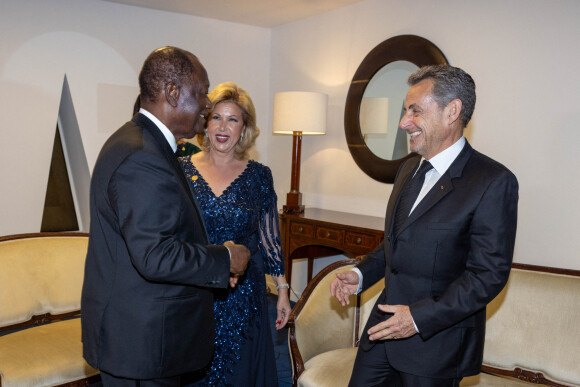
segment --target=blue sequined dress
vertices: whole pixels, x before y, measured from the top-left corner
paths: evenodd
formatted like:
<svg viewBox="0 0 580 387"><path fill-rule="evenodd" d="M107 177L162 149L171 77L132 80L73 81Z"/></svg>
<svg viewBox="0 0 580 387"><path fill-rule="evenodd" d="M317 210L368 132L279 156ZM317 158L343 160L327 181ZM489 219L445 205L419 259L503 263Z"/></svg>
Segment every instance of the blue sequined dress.
<svg viewBox="0 0 580 387"><path fill-rule="evenodd" d="M180 158L182 167L201 208L211 244L222 244L226 241L230 240L248 247L251 253L251 258L245 274L239 278L238 285L233 289L218 290L214 306L216 327L215 352L206 378L202 384L221 386L277 386L277 377L275 360L267 309L265 274L272 274L278 276L284 274L284 264L281 246L277 201L270 169L260 163L250 160L245 169L218 198L191 162L189 157Z"/></svg>

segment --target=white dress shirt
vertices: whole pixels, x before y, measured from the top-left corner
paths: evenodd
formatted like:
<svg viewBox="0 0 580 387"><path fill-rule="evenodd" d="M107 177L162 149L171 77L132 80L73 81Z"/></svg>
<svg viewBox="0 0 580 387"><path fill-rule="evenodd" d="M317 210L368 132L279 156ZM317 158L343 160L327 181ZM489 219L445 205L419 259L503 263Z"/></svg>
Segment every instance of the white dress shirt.
<svg viewBox="0 0 580 387"><path fill-rule="evenodd" d="M463 136L451 146L430 159L429 161L434 168L430 170L425 174L425 179L421 190L410 212L411 214L415 208L437 182L444 173L445 173L464 147L466 140ZM423 157L421 163L425 160Z"/></svg>
<svg viewBox="0 0 580 387"><path fill-rule="evenodd" d="M176 152L177 148L177 143L175 137L171 131L156 117L148 111L140 107L139 113L143 114L148 118L155 123L166 139L171 147L174 153Z"/></svg>

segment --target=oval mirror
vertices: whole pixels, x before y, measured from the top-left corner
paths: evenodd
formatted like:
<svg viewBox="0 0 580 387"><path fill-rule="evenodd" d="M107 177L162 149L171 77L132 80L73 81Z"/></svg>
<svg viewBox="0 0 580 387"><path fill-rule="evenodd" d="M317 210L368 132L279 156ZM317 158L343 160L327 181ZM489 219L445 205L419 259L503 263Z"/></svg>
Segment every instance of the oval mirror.
<svg viewBox="0 0 580 387"><path fill-rule="evenodd" d="M414 154L408 154L408 140L405 133L397 128L400 120L405 96L408 89L406 80L413 71L422 66L434 64L448 64L444 54L432 43L426 39L413 35L401 35L386 40L371 50L361 63L352 80L346 99L344 120L346 137L349 150L359 168L372 178L385 183L393 183L398 169L402 162Z"/></svg>
<svg viewBox="0 0 580 387"><path fill-rule="evenodd" d="M408 139L405 132L398 130L404 103L405 96L408 89L407 78L419 68L409 61L396 61L388 64L380 69L369 82L362 98L359 113L359 122L365 143L370 150L377 156L383 159L392 160L403 158L409 154Z"/></svg>

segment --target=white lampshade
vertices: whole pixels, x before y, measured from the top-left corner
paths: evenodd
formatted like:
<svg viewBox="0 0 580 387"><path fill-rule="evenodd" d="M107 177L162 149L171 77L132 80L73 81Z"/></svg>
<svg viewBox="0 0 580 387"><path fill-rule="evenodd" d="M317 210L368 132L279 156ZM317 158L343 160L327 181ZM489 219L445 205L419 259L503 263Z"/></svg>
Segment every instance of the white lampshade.
<svg viewBox="0 0 580 387"><path fill-rule="evenodd" d="M388 109L389 103L388 98L363 98L361 102L359 116L360 120L361 132L364 134L386 134L388 127Z"/></svg>
<svg viewBox="0 0 580 387"><path fill-rule="evenodd" d="M325 134L326 128L326 121L328 98L326 94L314 92L303 92L294 91L290 92L279 92L274 95L273 120L273 133L280 134L291 134L295 131L300 132L304 135L320 135Z"/></svg>

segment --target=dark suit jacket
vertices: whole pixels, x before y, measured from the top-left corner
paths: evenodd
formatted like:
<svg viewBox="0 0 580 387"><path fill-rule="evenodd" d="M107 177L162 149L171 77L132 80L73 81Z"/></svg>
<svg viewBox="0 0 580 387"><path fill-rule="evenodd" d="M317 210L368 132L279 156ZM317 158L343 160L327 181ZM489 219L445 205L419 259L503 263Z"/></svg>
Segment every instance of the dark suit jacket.
<svg viewBox="0 0 580 387"><path fill-rule="evenodd" d="M81 304L82 335L84 356L90 365L117 376L138 379L158 378L172 376L201 368L209 362L213 349L214 332L212 287L228 287L230 262L228 250L223 246L207 246L207 236L204 224L181 169L166 139L156 125L142 114L138 114L111 136L102 148L93 172L91 184L91 225Z"/></svg>
<svg viewBox="0 0 580 387"><path fill-rule="evenodd" d="M503 288L509 276L514 248L517 218L518 184L514 175L502 165L474 150L467 144L446 172L411 214L397 236L391 233L394 215L401 191L418 164L419 158L408 159L400 168L387 207L384 242L358 265L363 275L363 289L367 288L385 276L385 289L376 304L408 305L420 333L407 339L383 341L389 361L396 370L420 376L456 378L479 373L482 361L485 331L485 307ZM364 351L372 346L365 331L390 316L378 311L377 305L370 317L360 344Z"/></svg>

